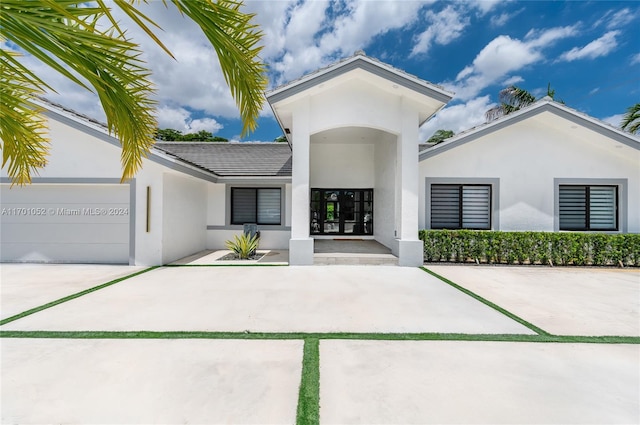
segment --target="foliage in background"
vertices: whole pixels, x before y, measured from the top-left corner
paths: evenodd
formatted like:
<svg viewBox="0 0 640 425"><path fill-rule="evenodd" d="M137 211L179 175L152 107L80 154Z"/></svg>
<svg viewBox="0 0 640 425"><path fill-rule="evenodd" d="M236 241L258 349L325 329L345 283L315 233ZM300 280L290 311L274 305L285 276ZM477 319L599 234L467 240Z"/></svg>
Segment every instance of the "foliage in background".
<svg viewBox="0 0 640 425"><path fill-rule="evenodd" d="M444 140L454 136L455 132L451 130L439 129L428 139L426 143L433 143L437 144L443 142Z"/></svg>
<svg viewBox="0 0 640 425"><path fill-rule="evenodd" d="M486 121L489 122L508 114L512 113L536 102L536 97L531 93L524 89L512 85L504 89L499 92L499 105L488 110L485 114ZM547 91L546 95L555 101L555 90L551 88L550 82L548 84ZM558 102L564 104L564 101L560 99Z"/></svg>
<svg viewBox="0 0 640 425"><path fill-rule="evenodd" d="M274 142L279 143L286 143L287 141L286 137L283 135L280 136L274 139Z"/></svg>
<svg viewBox="0 0 640 425"><path fill-rule="evenodd" d="M424 243L424 257L426 262L476 262L494 264L547 264L551 261L552 265L597 266L617 266L621 263L626 266L640 266L640 234L613 234L562 232L513 232L456 230L422 230L419 237Z"/></svg>
<svg viewBox="0 0 640 425"><path fill-rule="evenodd" d="M621 128L631 133L636 134L640 128L640 103L637 103L628 108L625 114L621 123Z"/></svg>
<svg viewBox="0 0 640 425"><path fill-rule="evenodd" d="M227 240L224 245L230 250L237 255L239 259L248 259L254 254L258 247L259 239L258 234L251 235L246 233L244 233L239 236L234 236L234 240Z"/></svg>
<svg viewBox="0 0 640 425"><path fill-rule="evenodd" d="M156 140L165 141L192 141L215 142L228 142L228 139L219 136L215 136L210 132L204 130L194 133L189 133L183 134L181 131L173 129L157 129L154 136Z"/></svg>
<svg viewBox="0 0 640 425"><path fill-rule="evenodd" d="M31 183L31 175L46 165L49 146L46 120L34 100L52 88L17 59L19 49L32 55L68 79L97 94L106 115L109 132L117 137L122 145L123 180L133 178L154 141L153 136L157 126L154 116L156 104L152 99L153 87L149 78L151 73L142 59L139 44L131 40L119 26L111 11L118 8L173 58L171 53L153 32L161 27L135 7L137 0L120 0L87 2L83 0L1 0L0 6L0 108L2 163L15 184ZM225 79L240 111L244 134L255 129L266 89L265 65L258 56L262 34L252 22L253 15L240 12L242 1L226 0L165 0L164 5L173 4L181 13L199 26L215 50Z"/></svg>

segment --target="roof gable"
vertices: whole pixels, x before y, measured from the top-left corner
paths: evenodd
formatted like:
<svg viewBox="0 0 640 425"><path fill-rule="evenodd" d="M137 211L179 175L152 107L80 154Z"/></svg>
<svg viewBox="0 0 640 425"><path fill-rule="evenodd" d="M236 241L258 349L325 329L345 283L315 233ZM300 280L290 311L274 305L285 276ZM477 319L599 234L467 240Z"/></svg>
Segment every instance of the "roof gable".
<svg viewBox="0 0 640 425"><path fill-rule="evenodd" d="M545 113L549 113L566 120L576 125L595 132L634 149L640 150L640 138L597 119L545 97L537 102L518 111L460 133L435 146L421 151L419 157L420 161L440 154L470 142L474 141L504 128L541 115Z"/></svg>
<svg viewBox="0 0 640 425"><path fill-rule="evenodd" d="M271 105L279 102L348 73L359 69L384 79L396 85L404 87L417 93L437 100L444 103L449 102L454 95L441 87L412 75L379 61L364 55L364 52L360 51L354 55L281 86L266 93L267 99Z"/></svg>

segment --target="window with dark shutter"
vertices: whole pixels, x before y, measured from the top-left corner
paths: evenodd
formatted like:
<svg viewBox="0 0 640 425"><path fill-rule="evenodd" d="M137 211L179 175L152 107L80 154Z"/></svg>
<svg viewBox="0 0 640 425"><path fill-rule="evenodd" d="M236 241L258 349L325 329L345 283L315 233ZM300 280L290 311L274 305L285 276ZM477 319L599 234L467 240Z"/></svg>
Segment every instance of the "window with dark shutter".
<svg viewBox="0 0 640 425"><path fill-rule="evenodd" d="M257 224L280 224L281 190L279 189L257 189Z"/></svg>
<svg viewBox="0 0 640 425"><path fill-rule="evenodd" d="M231 224L239 224L252 223L268 225L277 225L281 224L281 188L231 188Z"/></svg>
<svg viewBox="0 0 640 425"><path fill-rule="evenodd" d="M560 185L559 190L559 226L560 230L570 230L587 231L591 230L614 231L618 229L617 206L617 186L595 186L573 185Z"/></svg>
<svg viewBox="0 0 640 425"><path fill-rule="evenodd" d="M431 189L431 229L481 229L485 230L491 228L491 185L466 185L432 184Z"/></svg>

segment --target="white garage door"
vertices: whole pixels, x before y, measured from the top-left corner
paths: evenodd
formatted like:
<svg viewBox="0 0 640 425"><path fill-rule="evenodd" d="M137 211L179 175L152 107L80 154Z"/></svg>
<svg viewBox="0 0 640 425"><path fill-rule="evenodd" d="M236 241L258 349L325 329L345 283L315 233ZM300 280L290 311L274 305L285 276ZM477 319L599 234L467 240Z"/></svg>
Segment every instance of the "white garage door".
<svg viewBox="0 0 640 425"><path fill-rule="evenodd" d="M22 187L0 184L0 261L104 263L118 263L127 264L129 260L129 224L131 212L129 202L129 185L110 184L35 184Z"/></svg>

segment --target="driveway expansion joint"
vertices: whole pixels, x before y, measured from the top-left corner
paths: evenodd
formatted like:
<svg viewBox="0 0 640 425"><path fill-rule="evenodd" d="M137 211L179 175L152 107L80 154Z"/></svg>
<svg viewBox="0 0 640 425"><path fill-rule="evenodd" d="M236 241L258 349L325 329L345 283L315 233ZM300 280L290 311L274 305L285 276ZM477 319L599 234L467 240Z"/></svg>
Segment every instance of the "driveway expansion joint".
<svg viewBox="0 0 640 425"><path fill-rule="evenodd" d="M420 269L444 282L458 290L466 294L497 311L517 322L530 329L540 335L550 336L553 335L505 309L473 292L434 272L423 266Z"/></svg>
<svg viewBox="0 0 640 425"><path fill-rule="evenodd" d="M27 310L23 312L7 318L0 321L0 326L4 325L27 316L28 316L55 306L105 288L128 279L159 268L161 266L153 266L146 269L121 277L99 285L93 287L67 296L40 306Z"/></svg>
<svg viewBox="0 0 640 425"><path fill-rule="evenodd" d="M451 341L482 342L516 342L549 343L615 344L640 344L640 337L607 335L607 336L544 335L526 334L467 334L445 333L342 333L338 332L324 333L223 332L183 331L168 331L164 332L152 331L24 331L0 330L0 338L66 339L211 339L252 340L292 340L317 341L328 340L409 341Z"/></svg>

